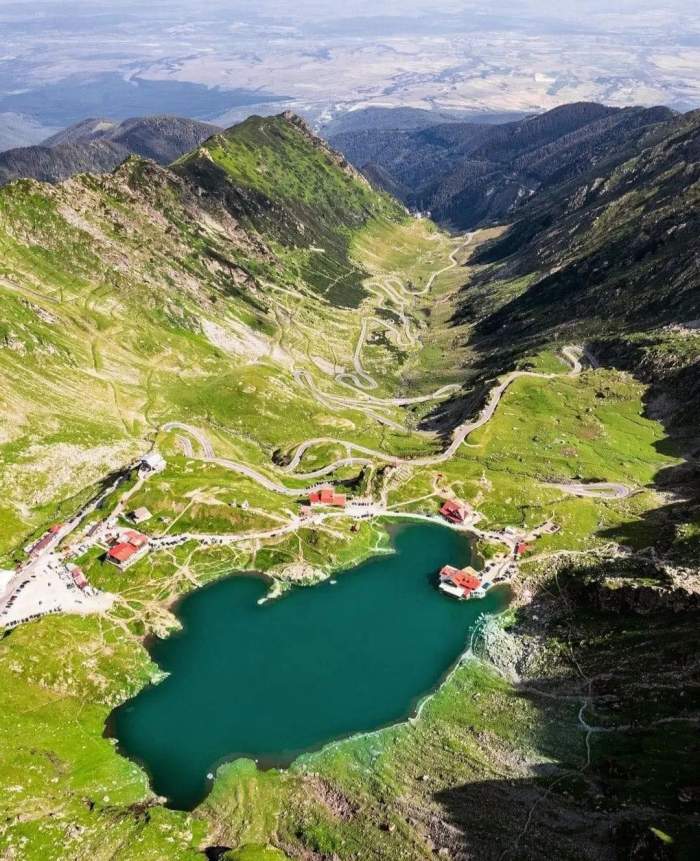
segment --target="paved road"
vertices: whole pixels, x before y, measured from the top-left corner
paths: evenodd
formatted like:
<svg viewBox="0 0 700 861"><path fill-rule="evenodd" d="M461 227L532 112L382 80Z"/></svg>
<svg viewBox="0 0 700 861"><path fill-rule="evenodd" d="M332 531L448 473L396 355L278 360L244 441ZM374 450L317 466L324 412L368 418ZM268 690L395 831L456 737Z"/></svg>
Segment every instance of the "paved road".
<svg viewBox="0 0 700 861"><path fill-rule="evenodd" d="M450 254L449 258L451 262L450 264L437 271L432 274L425 287L419 291L415 291L414 295L423 295L429 292L437 278L438 277L448 271L455 268L459 265L456 259L457 254L471 243L475 234L470 232L465 235L464 241Z"/></svg>
<svg viewBox="0 0 700 861"><path fill-rule="evenodd" d="M375 379L368 373L367 373L362 365L362 353L367 335L369 323L369 318L363 318L360 333L353 357L353 362L354 372L346 372L337 375L336 381L349 380L356 387L363 390L375 389L379 386Z"/></svg>
<svg viewBox="0 0 700 861"><path fill-rule="evenodd" d="M546 486L555 488L567 493L580 497L584 497L608 499L620 499L628 497L634 492L634 489L620 483L610 482L591 482L587 483L579 482L543 482Z"/></svg>
<svg viewBox="0 0 700 861"><path fill-rule="evenodd" d="M353 356L353 362L354 372L344 372L336 376L336 382L345 382L362 391L378 388L378 383L364 368L362 364L362 353L368 333L370 319L377 319L366 317L362 320L360 333ZM378 290L382 290L394 303L398 309L405 335L409 344L416 342L416 338L412 333L410 327L410 321L405 313L406 301L389 285L388 280L397 280L402 290L403 286L397 277L390 276L381 280L376 280L374 285L377 289L371 290L376 294ZM433 272L424 287L420 290L414 290L407 294L410 298L427 294L431 289L436 279L441 275L459 266L456 256L461 251L472 241L474 233L467 233L462 243L449 254L450 263L444 267ZM390 328L394 328L385 323Z"/></svg>
<svg viewBox="0 0 700 861"><path fill-rule="evenodd" d="M169 422L162 426L162 430L169 432L173 430L181 430L191 435L200 445L203 459L207 459L214 458L214 450L206 434L200 429L184 423L174 421Z"/></svg>
<svg viewBox="0 0 700 861"><path fill-rule="evenodd" d="M196 458L201 461L218 465L226 469L236 472L249 478L261 486L273 492L293 497L298 497L306 495L313 490L317 489L318 485L313 485L309 487L295 488L289 488L257 470L247 464L216 456L210 442L202 429L180 422L170 422L162 427L163 430L171 431L177 429L189 434L198 441L202 449L203 455ZM304 479L307 477L299 475L294 478ZM326 471L319 471L319 474L326 474Z"/></svg>
<svg viewBox="0 0 700 861"><path fill-rule="evenodd" d="M450 444L441 452L434 455L412 458L401 457L333 437L320 437L307 440L297 446L290 462L283 470L288 476L303 480L317 479L330 475L342 467L371 465L377 461L393 465L429 466L445 462L453 456L469 434L488 423L493 416L504 393L515 380L523 377L551 379L561 375L540 373L532 371L513 371L507 375L491 389L487 401L480 414L475 420L463 423L454 430ZM189 433L199 441L203 451L212 452L201 459L242 474L269 490L289 496L297 497L308 493L316 487L289 488L243 463L213 456L213 450L203 431L186 424L173 422L165 425L164 429L180 429ZM349 454L311 472L294 473L307 449L320 444L338 444L349 452L356 452L366 456L360 457ZM569 376L575 376L581 372L580 352L573 347L564 347L561 352L571 365Z"/></svg>
<svg viewBox="0 0 700 861"><path fill-rule="evenodd" d="M376 406L397 407L429 402L435 400L439 400L445 397L450 393L460 389L462 385L454 383L442 386L433 393L419 396L394 398L380 398L359 391L356 397L351 398L326 393L319 390L309 372L303 369L293 371L294 378L305 384L315 396L324 398L329 401L353 408L361 408L368 404Z"/></svg>
<svg viewBox="0 0 700 861"><path fill-rule="evenodd" d="M452 457L467 437L475 430L485 425L493 416L504 393L516 379L526 377L544 379L552 379L561 375L555 374L548 374L531 371L514 371L508 374L491 389L486 403L477 419L463 423L454 430L450 444L441 453L415 458L403 458L332 437L318 438L301 443L295 450L288 471L299 463L305 451L312 446L321 443L342 445L349 451L355 451L368 455L370 458L394 465L406 464L414 466L427 466L445 462ZM335 467L368 463L364 458L342 458L313 473L303 474L304 478L331 473ZM577 376L582 370L579 352L573 346L563 347L561 352L571 365L569 376Z"/></svg>

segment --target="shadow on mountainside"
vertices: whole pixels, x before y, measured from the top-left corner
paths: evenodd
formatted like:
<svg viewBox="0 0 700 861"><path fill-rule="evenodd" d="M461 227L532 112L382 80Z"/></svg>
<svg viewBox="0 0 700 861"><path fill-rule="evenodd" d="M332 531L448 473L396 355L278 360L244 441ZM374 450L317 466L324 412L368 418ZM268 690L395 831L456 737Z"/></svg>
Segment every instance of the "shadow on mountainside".
<svg viewBox="0 0 700 861"><path fill-rule="evenodd" d="M593 345L606 362L619 369L632 372L649 386L643 398L644 417L662 422L666 435L654 446L660 454L678 459L680 463L659 469L650 487L660 495L661 505L644 513L641 518L601 532L603 536L623 545L650 548L653 557L660 557L675 565L688 566L697 570L700 565L700 418L700 355L681 367L667 369L657 365L640 349L621 344L618 340Z"/></svg>
<svg viewBox="0 0 700 861"><path fill-rule="evenodd" d="M517 694L535 706L538 716L523 747L530 752L530 768L508 768L514 777L456 785L433 795L444 815L426 823L435 845L448 847L451 858L514 861L529 859L681 859L695 857L700 845L700 742L697 729L700 722L700 591L698 587L700 548L700 357L668 369L625 340L610 340L593 345L606 366L632 372L649 386L643 400L645 417L662 422L667 435L655 445L659 453L680 461L658 471L649 487L658 493L662 504L637 518L599 532L600 536L638 552L603 559L562 557L529 576L525 584L535 592L532 602L520 610L512 639L516 652Z"/></svg>
<svg viewBox="0 0 700 861"><path fill-rule="evenodd" d="M700 747L697 736L700 676L697 649L698 611L649 615L600 609L597 599L598 568L565 566L541 584L531 604L521 612L515 631L520 654L516 662L520 679L514 691L537 708L538 716L525 738L520 738L531 764L513 770L513 778L469 783L440 791L433 797L444 813L431 829L435 845L447 846L453 859L586 859L688 859L700 840L700 788L697 784L697 765ZM489 738L482 739L485 749L490 749Z"/></svg>

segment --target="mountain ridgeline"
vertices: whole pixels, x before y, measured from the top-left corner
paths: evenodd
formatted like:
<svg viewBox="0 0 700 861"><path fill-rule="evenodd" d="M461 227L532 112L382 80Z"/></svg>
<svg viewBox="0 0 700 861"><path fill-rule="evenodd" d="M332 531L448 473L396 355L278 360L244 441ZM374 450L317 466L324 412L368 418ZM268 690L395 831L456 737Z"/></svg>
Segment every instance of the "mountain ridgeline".
<svg viewBox="0 0 700 861"><path fill-rule="evenodd" d="M22 178L30 178L53 183L62 181L78 173L106 173L111 171L132 154L153 160L159 164L166 165L197 146L220 129L213 125L188 119L166 116L140 118L128 119L118 123L105 119L90 119L57 133L38 145L10 149L0 153L0 185Z"/></svg>
<svg viewBox="0 0 700 861"><path fill-rule="evenodd" d="M649 127L640 138L635 134L570 176L541 189L517 210L515 222L503 235L480 248L473 261L483 267L464 296L460 315L477 321L471 336L484 356L498 346L511 360L546 343L567 337L594 341L603 356L610 350L621 360L624 342L637 357L640 351L657 355L656 373L651 373L649 356L645 363L649 383L663 378L663 368L694 367L696 380L700 378L700 270L698 240L700 233L700 112L692 112ZM684 392L684 398L698 397L697 384Z"/></svg>
<svg viewBox="0 0 700 861"><path fill-rule="evenodd" d="M71 439L79 426L85 440L112 440L125 434L133 445L141 438L145 416L138 406L151 357L166 343L172 359L165 364L156 399L166 404L185 395L197 402L196 386L177 380L175 367L205 368L219 352L249 361L270 354L289 366L290 332L285 350L277 345L286 322L276 297L303 297L306 303L300 312L332 323L346 309L355 308L366 295L362 282L367 274L351 248L355 239L367 226L411 226L405 210L387 195L378 192L293 116L266 118L254 117L228 131L215 134L169 168L133 155L110 174L80 174L57 185L22 179L0 188L0 286L4 311L0 323L0 373L6 418L15 429L2 439L14 439L19 451L50 424ZM7 497L8 508L0 507L8 538L24 521ZM113 386L127 386L122 407L104 394Z"/></svg>
<svg viewBox="0 0 700 861"><path fill-rule="evenodd" d="M584 343L595 362L628 372L647 385L646 414L663 422L669 438L661 450L672 452L681 460L677 468L660 471L656 486L660 492L676 494L677 503L652 517L658 551L682 564L695 566L700 552L697 529L700 518L700 422L700 110L637 128L593 159L577 159L575 171L570 163L516 208L512 225L481 244L469 262L475 267L469 285L462 291L453 320L457 332L466 324L472 359L468 373L475 383L516 366L527 367L529 358L548 346L570 342Z"/></svg>
<svg viewBox="0 0 700 861"><path fill-rule="evenodd" d="M535 193L578 175L609 153L638 139L652 126L670 120L674 113L666 108L613 108L594 103L580 103L558 107L542 114L502 124L488 124L475 122L435 125L415 131L380 129L345 132L331 136L331 142L378 185L397 195L409 206L432 213L433 217L458 229L467 229L485 223L499 223L510 219L518 204Z"/></svg>

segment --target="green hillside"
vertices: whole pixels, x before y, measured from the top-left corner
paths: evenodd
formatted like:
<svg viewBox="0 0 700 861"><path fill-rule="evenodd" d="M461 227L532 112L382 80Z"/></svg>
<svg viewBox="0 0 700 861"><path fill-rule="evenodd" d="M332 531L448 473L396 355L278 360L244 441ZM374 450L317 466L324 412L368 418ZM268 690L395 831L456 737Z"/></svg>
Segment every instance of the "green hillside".
<svg viewBox="0 0 700 861"><path fill-rule="evenodd" d="M697 219L697 135L692 116L645 145L632 164L614 162L539 202L526 221L465 237L448 235L375 190L294 116L251 119L209 140L167 169L134 156L108 176L81 175L55 186L20 180L0 190L0 570L27 560L26 545L103 493L79 527L83 536L111 513L125 527L125 512L144 506L151 516L140 528L163 543L122 573L93 545L74 552L91 585L114 596L102 613L48 615L0 635L0 857L33 861L174 861L210 858L396 859L582 857L691 857L695 803L691 757L697 675L692 656L697 607L697 391L696 277L691 232ZM265 572L277 593L328 576L386 548L386 517L431 516L452 496L475 508L475 547L484 561L520 549L511 611L482 625L472 651L411 722L333 744L279 772L242 759L219 769L210 796L192 812L173 811L151 790L145 769L121 755L104 728L112 710L162 674L147 652L148 638L174 632L173 603L186 593L235 570ZM327 480L351 496L369 496L383 516L301 521L299 503L309 486ZM133 463L154 447L168 460L162 472L140 479ZM461 438L458 430L477 416L485 419Z"/></svg>
<svg viewBox="0 0 700 861"><path fill-rule="evenodd" d="M392 245L424 243L434 234L407 221L401 210L346 170L304 130L284 119L251 120L245 126L246 138L252 127L276 129L282 143L276 170L284 157L295 188L305 188L316 164L316 186L332 177L333 212L311 196L314 206L281 194L256 200L255 219L243 217L230 200L249 200L252 191L227 179L220 184L221 198L200 193L183 177L134 157L106 177L81 176L55 187L22 180L0 190L0 286L4 310L1 328L3 501L0 552L10 550L51 514L51 504L89 485L114 464L122 464L148 447L159 427L169 419L204 418L214 408L218 423L234 425L259 409L266 390L284 389L294 398L299 427L273 427L279 402L264 405L271 420L266 438L239 442L249 456L267 461L269 451L286 441L276 431L289 432L288 443L314 434L311 402L289 373L297 362L310 373L320 373L310 354L320 363L348 364L360 320L337 308L329 294L368 277L356 248L368 242L384 256ZM308 224L309 244L323 241L327 247L312 249L287 236L282 245L280 224L285 220L297 229ZM236 130L209 142L213 152L223 152L220 141L231 139L230 158L238 149ZM256 392L232 399L210 397L210 392L248 388ZM274 236L266 231L265 216L277 224ZM443 240L430 246L439 254Z"/></svg>
<svg viewBox="0 0 700 861"><path fill-rule="evenodd" d="M374 219L400 219L403 211L393 200L372 190L364 178L310 132L301 121L291 115L282 118L264 119L253 117L225 133L212 138L196 151L180 160L175 169L180 174L193 180L246 227L262 234L289 267L313 289L335 305L356 307L365 294L362 288L363 271L351 257L352 234Z"/></svg>

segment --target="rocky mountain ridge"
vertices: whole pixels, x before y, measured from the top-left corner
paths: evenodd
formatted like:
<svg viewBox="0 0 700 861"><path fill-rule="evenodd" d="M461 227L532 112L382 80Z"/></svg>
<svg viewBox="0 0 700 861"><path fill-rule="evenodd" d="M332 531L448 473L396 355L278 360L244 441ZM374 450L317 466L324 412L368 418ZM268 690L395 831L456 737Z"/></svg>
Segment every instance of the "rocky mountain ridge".
<svg viewBox="0 0 700 861"><path fill-rule="evenodd" d="M119 123L103 119L87 120L60 132L38 145L7 150L0 153L0 185L22 178L31 178L47 182L59 182L81 172L107 173L131 155L138 155L166 166L220 130L216 126L187 119L165 116L130 119Z"/></svg>
<svg viewBox="0 0 700 861"><path fill-rule="evenodd" d="M430 212L439 221L461 229L510 219L519 206L531 196L576 176L617 148L628 146L656 124L669 121L674 113L666 108L612 108L594 103L578 103L559 107L545 113L503 124L451 123L416 131L368 130L335 135L330 140L354 164L413 208Z"/></svg>

